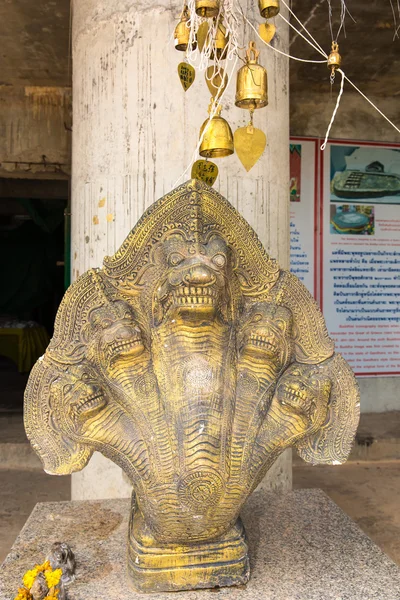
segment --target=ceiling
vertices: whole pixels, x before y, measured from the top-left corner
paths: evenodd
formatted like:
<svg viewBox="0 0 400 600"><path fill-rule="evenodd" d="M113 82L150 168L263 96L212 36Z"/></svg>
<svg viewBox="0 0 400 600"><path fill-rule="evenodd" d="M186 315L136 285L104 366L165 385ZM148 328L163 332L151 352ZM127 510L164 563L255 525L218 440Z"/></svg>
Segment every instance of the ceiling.
<svg viewBox="0 0 400 600"><path fill-rule="evenodd" d="M0 85L70 86L70 66L68 56L70 16L69 0L1 0L0 5ZM347 75L366 92L380 96L400 96L400 40L393 41L394 25L390 0L346 0L355 22L347 15L346 22L346 38L341 34L339 40L344 69ZM331 44L328 16L328 0L292 0L292 8L327 52ZM290 78L291 92L309 91L311 87L314 91L326 90L329 74L325 65L316 65L290 61ZM322 58L301 38L292 32L290 50L293 55L310 59ZM337 30L339 0L331 0L335 9L333 28ZM392 0L393 4L397 7L397 0ZM279 17L276 21L279 30Z"/></svg>

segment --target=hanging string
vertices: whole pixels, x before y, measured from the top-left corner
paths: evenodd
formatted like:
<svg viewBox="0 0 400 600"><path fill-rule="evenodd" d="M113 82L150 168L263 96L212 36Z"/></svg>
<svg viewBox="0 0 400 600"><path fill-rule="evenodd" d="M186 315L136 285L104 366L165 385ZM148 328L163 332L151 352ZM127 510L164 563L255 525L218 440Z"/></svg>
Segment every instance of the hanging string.
<svg viewBox="0 0 400 600"><path fill-rule="evenodd" d="M326 53L320 45L311 34L305 26L298 18L297 16L290 7L286 4L285 0L280 0L284 6L288 9L289 12L311 39L315 46L319 47L319 51L323 56L327 57ZM311 45L312 45L308 39L307 42Z"/></svg>
<svg viewBox="0 0 400 600"><path fill-rule="evenodd" d="M241 9L241 13L243 18L253 30L259 39L266 45L276 52L290 59L302 62L309 63L315 63L319 64L326 63L326 60L314 60L304 59L297 57L293 56L282 51L268 43L260 36L258 31L255 27L244 14Z"/></svg>
<svg viewBox="0 0 400 600"><path fill-rule="evenodd" d="M304 27L311 21L312 21L315 15L315 14L321 6L327 0L319 0L313 7L308 16L308 17L304 23ZM290 46L292 46L296 40L298 35L294 35L290 41ZM290 7L291 9L292 4L291 2Z"/></svg>
<svg viewBox="0 0 400 600"><path fill-rule="evenodd" d="M346 80L385 120L400 134L400 129L371 101L345 74L340 68L336 70L341 73ZM315 45L319 46L318 42L314 38L286 3L285 0L281 0L281 1L308 35ZM328 133L331 127L338 108L338 103L337 101L334 111L333 119L328 128ZM343 91L343 78L342 81L341 88L339 92L338 98L339 104ZM248 20L242 12L243 16L257 34L258 33L254 26ZM277 52L283 53L279 51L271 45L262 40L267 45ZM327 55L322 49L318 51L328 59ZM290 58L297 60L305 60L303 59L298 59L289 55L286 55ZM307 39L306 40L315 50L315 46ZM307 62L327 62L325 61L304 61Z"/></svg>
<svg viewBox="0 0 400 600"><path fill-rule="evenodd" d="M392 12L393 16L394 26L394 30L393 42L396 38L400 37L398 35L398 33L400 26L398 28L397 25L397 20L394 6L392 0L389 0L390 2ZM400 4L399 0L398 0L397 4L399 12L399 16L400 14Z"/></svg>
<svg viewBox="0 0 400 600"><path fill-rule="evenodd" d="M331 0L327 0L328 4L328 12L329 24L331 35L331 40L337 42L342 29L346 38L345 22L346 12L354 22L356 22L347 7L345 0L340 0L340 6L341 4L340 13L340 22L336 36L334 36L333 31L332 19L333 13L332 9Z"/></svg>
<svg viewBox="0 0 400 600"><path fill-rule="evenodd" d="M320 148L323 152L325 150L328 140L331 128L335 119L337 111L339 107L340 101L343 93L344 87L345 74L344 73L341 69L338 69L342 76L339 94L338 95L335 107L329 124L326 133L324 141Z"/></svg>
<svg viewBox="0 0 400 600"><path fill-rule="evenodd" d="M395 125L374 103L347 77L344 73L344 76L347 82L366 100L384 119L399 133L400 133L400 128ZM341 69L338 69L339 72L342 72Z"/></svg>
<svg viewBox="0 0 400 600"><path fill-rule="evenodd" d="M214 116L215 116L220 106L221 101L227 90L230 84L234 74L238 60L238 54L234 61L232 69L229 75L226 87L223 89L221 93L218 92L210 111L209 118L201 136L200 136L196 147L194 151L191 159L188 165L181 175L176 181L173 186L174 189L184 177L189 170L192 166L196 159L198 155L201 144Z"/></svg>
<svg viewBox="0 0 400 600"><path fill-rule="evenodd" d="M249 25L261 41L275 52L296 61L308 63L326 63L328 56L324 50L294 13L291 8L286 4L285 0L280 0L310 39L307 38L298 30L279 12L279 16L316 51L323 56L325 60L315 60L303 59L293 56L282 51L268 43L260 36L256 28L245 15L240 5L236 5L240 12L245 23ZM330 132L336 116L344 90L344 81L346 80L378 113L400 134L400 129L347 77L341 68L336 70L341 74L341 81L340 88L337 99L321 150L325 150L329 137ZM225 88L220 95L219 92L211 109L208 122L199 140L190 162L187 167L174 185L174 188L186 174L193 164L198 153L205 134L220 105L220 102L230 84L239 56L237 52L239 45L236 38L236 49L232 47L231 52L236 54L236 58ZM347 12L354 21L343 0L341 0L341 23L336 37L336 41L342 28L344 28L344 19ZM235 9L235 0L222 0L229 3L232 14L236 14ZM235 30L237 34L237 17L234 22ZM197 31L193 25L191 25L191 37L194 30ZM193 9L195 0L188 0L188 4L193 2ZM223 88L224 78L221 76L221 84ZM400 0L397 1L400 14ZM395 37L400 27L400 25L395 32ZM194 44L188 44L192 48ZM395 29L397 24L395 19ZM216 75L213 73L212 78ZM331 0L327 0L329 4Z"/></svg>
<svg viewBox="0 0 400 600"><path fill-rule="evenodd" d="M280 13L279 14L280 18L286 22L290 27L308 43L318 52L322 55L326 57L326 60L328 57L327 55L318 44L318 47L313 44L297 29L296 28L293 24ZM319 61L322 62L327 62L325 61Z"/></svg>

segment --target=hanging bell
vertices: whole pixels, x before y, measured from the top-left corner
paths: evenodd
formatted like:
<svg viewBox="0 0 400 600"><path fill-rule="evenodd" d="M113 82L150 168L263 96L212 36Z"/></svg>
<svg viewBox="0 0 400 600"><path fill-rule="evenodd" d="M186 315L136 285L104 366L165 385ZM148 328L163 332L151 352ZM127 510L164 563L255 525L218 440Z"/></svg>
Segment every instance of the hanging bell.
<svg viewBox="0 0 400 600"><path fill-rule="evenodd" d="M222 108L219 104L216 114L210 121L210 117L202 124L199 136L201 140L204 130L205 132L200 147L199 152L200 156L208 158L219 158L231 155L234 151L234 143L232 131L227 121L219 115ZM210 112L211 104L209 110Z"/></svg>
<svg viewBox="0 0 400 600"><path fill-rule="evenodd" d="M180 51L186 52L189 44L190 30L187 25L190 17L188 7L184 5L184 8L180 17L180 20L175 29L174 36L175 44L175 48ZM192 45L193 50L196 49L197 43L195 40Z"/></svg>
<svg viewBox="0 0 400 600"><path fill-rule="evenodd" d="M214 61L216 53L217 59L222 59L226 58L226 55L228 47L229 35L226 34L226 29L222 22L222 18L218 24L218 26L216 31L216 35L213 46L213 49L210 54L210 59Z"/></svg>
<svg viewBox="0 0 400 600"><path fill-rule="evenodd" d="M280 7L279 0L259 0L259 8L261 16L266 19L275 17L280 11Z"/></svg>
<svg viewBox="0 0 400 600"><path fill-rule="evenodd" d="M240 68L237 74L237 84L235 100L235 105L241 108L251 110L262 108L268 104L268 96L267 73L265 68L258 64L259 51L256 49L255 42L251 41L246 53L246 64Z"/></svg>
<svg viewBox="0 0 400 600"><path fill-rule="evenodd" d="M195 0L195 10L197 15L201 17L210 18L217 16L219 12L219 7L220 3L219 0Z"/></svg>
<svg viewBox="0 0 400 600"><path fill-rule="evenodd" d="M332 46L331 51L328 58L327 64L328 68L332 71L332 74L334 74L335 70L341 66L342 60L341 56L339 53L339 46L336 42L332 42Z"/></svg>

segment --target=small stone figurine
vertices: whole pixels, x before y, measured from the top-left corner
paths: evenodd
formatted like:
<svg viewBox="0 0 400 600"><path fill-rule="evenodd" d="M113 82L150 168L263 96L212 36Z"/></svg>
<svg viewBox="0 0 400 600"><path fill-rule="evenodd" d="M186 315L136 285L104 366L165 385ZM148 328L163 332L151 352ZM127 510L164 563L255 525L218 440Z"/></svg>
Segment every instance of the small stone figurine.
<svg viewBox="0 0 400 600"><path fill-rule="evenodd" d="M61 581L65 587L70 584L75 580L75 574L76 562L74 554L68 544L64 542L55 542L52 546L47 559L50 563L52 569L62 569L63 575L62 573Z"/></svg>

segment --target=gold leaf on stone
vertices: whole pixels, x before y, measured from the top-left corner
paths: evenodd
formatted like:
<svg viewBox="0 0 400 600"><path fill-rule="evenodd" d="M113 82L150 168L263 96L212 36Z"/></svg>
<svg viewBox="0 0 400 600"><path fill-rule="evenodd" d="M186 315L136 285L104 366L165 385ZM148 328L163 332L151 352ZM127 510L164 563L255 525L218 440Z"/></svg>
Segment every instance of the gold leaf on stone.
<svg viewBox="0 0 400 600"><path fill-rule="evenodd" d="M195 79L195 70L193 66L185 62L181 62L178 66L178 74L183 88L185 92L190 88L193 83Z"/></svg>
<svg viewBox="0 0 400 600"><path fill-rule="evenodd" d="M234 134L234 140L235 150L246 171L249 171L256 163L264 152L266 145L266 136L263 131L253 127L252 125L248 125L248 126L237 129Z"/></svg>
<svg viewBox="0 0 400 600"><path fill-rule="evenodd" d="M266 22L267 23L261 23L259 26L259 34L262 39L268 44L271 42L274 37L276 32L276 28L274 24Z"/></svg>

